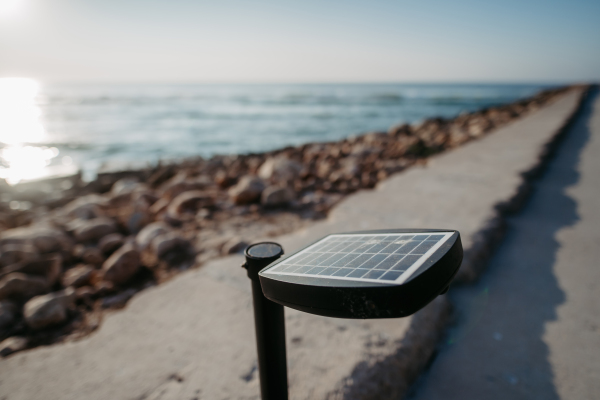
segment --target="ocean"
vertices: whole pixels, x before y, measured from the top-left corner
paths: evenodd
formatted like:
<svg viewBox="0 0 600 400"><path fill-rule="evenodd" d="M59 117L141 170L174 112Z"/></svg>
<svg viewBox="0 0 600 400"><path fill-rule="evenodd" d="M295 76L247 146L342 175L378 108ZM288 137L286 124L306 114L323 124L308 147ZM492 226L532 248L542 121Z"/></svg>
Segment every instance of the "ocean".
<svg viewBox="0 0 600 400"><path fill-rule="evenodd" d="M536 84L242 84L40 84L28 79L9 85L0 85L0 119L0 140L5 146L0 152L0 176L14 183L22 179L33 179L42 173L48 175L81 168L85 179L92 179L100 168L111 169L142 166L162 160L175 160L183 157L258 152L310 142L331 141L371 131L384 131L394 124L415 123L431 117L450 117L526 97L552 86ZM27 94L22 94L20 106L11 101L20 86L29 88ZM36 168L20 165L29 157L45 160L36 164ZM10 109L25 108L19 120Z"/></svg>

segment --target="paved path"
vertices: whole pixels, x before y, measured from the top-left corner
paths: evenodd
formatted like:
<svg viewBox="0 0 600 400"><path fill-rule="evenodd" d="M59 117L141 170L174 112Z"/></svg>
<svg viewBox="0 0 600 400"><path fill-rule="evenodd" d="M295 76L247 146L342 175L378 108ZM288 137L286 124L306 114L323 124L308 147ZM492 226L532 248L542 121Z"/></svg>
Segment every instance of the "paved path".
<svg viewBox="0 0 600 400"><path fill-rule="evenodd" d="M511 221L508 235L477 286L455 289L453 296L459 311L458 324L450 331L447 342L429 371L416 386L416 393L410 399L444 400L461 399L600 399L600 96L595 95L586 107L544 176L536 185L533 197L524 210Z"/></svg>
<svg viewBox="0 0 600 400"><path fill-rule="evenodd" d="M216 260L197 270L191 270L158 287L148 289L133 298L124 310L108 316L97 332L81 341L51 346L18 353L0 362L0 398L5 399L256 399L259 395L249 282L240 266L242 257L234 256ZM365 229L412 227L453 228L461 232L465 249L470 251L481 245L481 236L498 218L497 204L510 201L523 183L522 173L536 167L542 150L578 106L581 90L574 90L546 107L483 138L433 158L427 166L415 167L390 178L375 190L362 192L349 197L334 209L327 220L313 225L304 231L276 239L290 252L331 232ZM427 361L445 324L447 300L443 295L413 317L397 320L350 320L323 318L287 309L286 321L291 399L399 397L412 378ZM466 259L462 270L469 271L474 263Z"/></svg>

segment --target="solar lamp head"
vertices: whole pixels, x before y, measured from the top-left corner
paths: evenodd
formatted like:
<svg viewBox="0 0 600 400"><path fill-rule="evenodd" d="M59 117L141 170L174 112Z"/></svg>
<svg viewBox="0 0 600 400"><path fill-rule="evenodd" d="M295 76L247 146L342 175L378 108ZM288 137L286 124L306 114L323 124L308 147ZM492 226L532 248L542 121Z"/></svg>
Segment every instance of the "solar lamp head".
<svg viewBox="0 0 600 400"><path fill-rule="evenodd" d="M278 254L267 267L257 273L265 297L285 306L318 315L345 318L392 318L408 316L422 308L440 294L444 294L461 264L463 252L459 232L454 230L440 230L406 229L396 230L364 231L329 235L310 245L284 258L279 258L283 252L278 253L274 247L269 250L250 247L246 252L247 260L260 254Z"/></svg>

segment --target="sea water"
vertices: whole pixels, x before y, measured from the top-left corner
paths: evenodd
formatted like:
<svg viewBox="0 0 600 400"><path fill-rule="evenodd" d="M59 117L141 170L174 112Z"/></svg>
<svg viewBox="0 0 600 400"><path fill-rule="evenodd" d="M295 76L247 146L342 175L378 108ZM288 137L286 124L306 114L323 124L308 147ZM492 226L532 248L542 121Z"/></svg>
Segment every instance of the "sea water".
<svg viewBox="0 0 600 400"><path fill-rule="evenodd" d="M392 124L415 123L431 117L454 117L462 113L511 102L534 94L550 85L528 84L264 84L39 84L33 100L37 112L35 116L40 132L32 141L25 135L20 140L6 132L0 136L0 141L15 146L26 146L30 151L46 151L46 168L58 165L80 168L89 180L102 167L116 168L135 167L164 160L176 160L184 157L259 152L310 142L332 141L371 131L386 131ZM2 168L6 176L10 162L4 157Z"/></svg>

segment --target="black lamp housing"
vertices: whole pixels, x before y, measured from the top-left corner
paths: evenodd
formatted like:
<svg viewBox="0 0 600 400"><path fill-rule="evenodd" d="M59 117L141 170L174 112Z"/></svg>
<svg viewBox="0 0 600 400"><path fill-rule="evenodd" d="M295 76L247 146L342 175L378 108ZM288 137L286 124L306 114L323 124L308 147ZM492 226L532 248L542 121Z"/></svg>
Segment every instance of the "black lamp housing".
<svg viewBox="0 0 600 400"><path fill-rule="evenodd" d="M258 275L264 296L272 301L288 307L313 314L330 317L358 319L387 318L406 317L421 309L439 295L446 292L462 261L463 251L459 232L454 230L440 229L402 229L400 230L380 230L349 232L344 235L394 234L453 233L450 237L438 248L402 283L335 279L324 277L279 274L271 270L282 262L309 247L327 238L327 236L295 253L279 259L260 271Z"/></svg>

